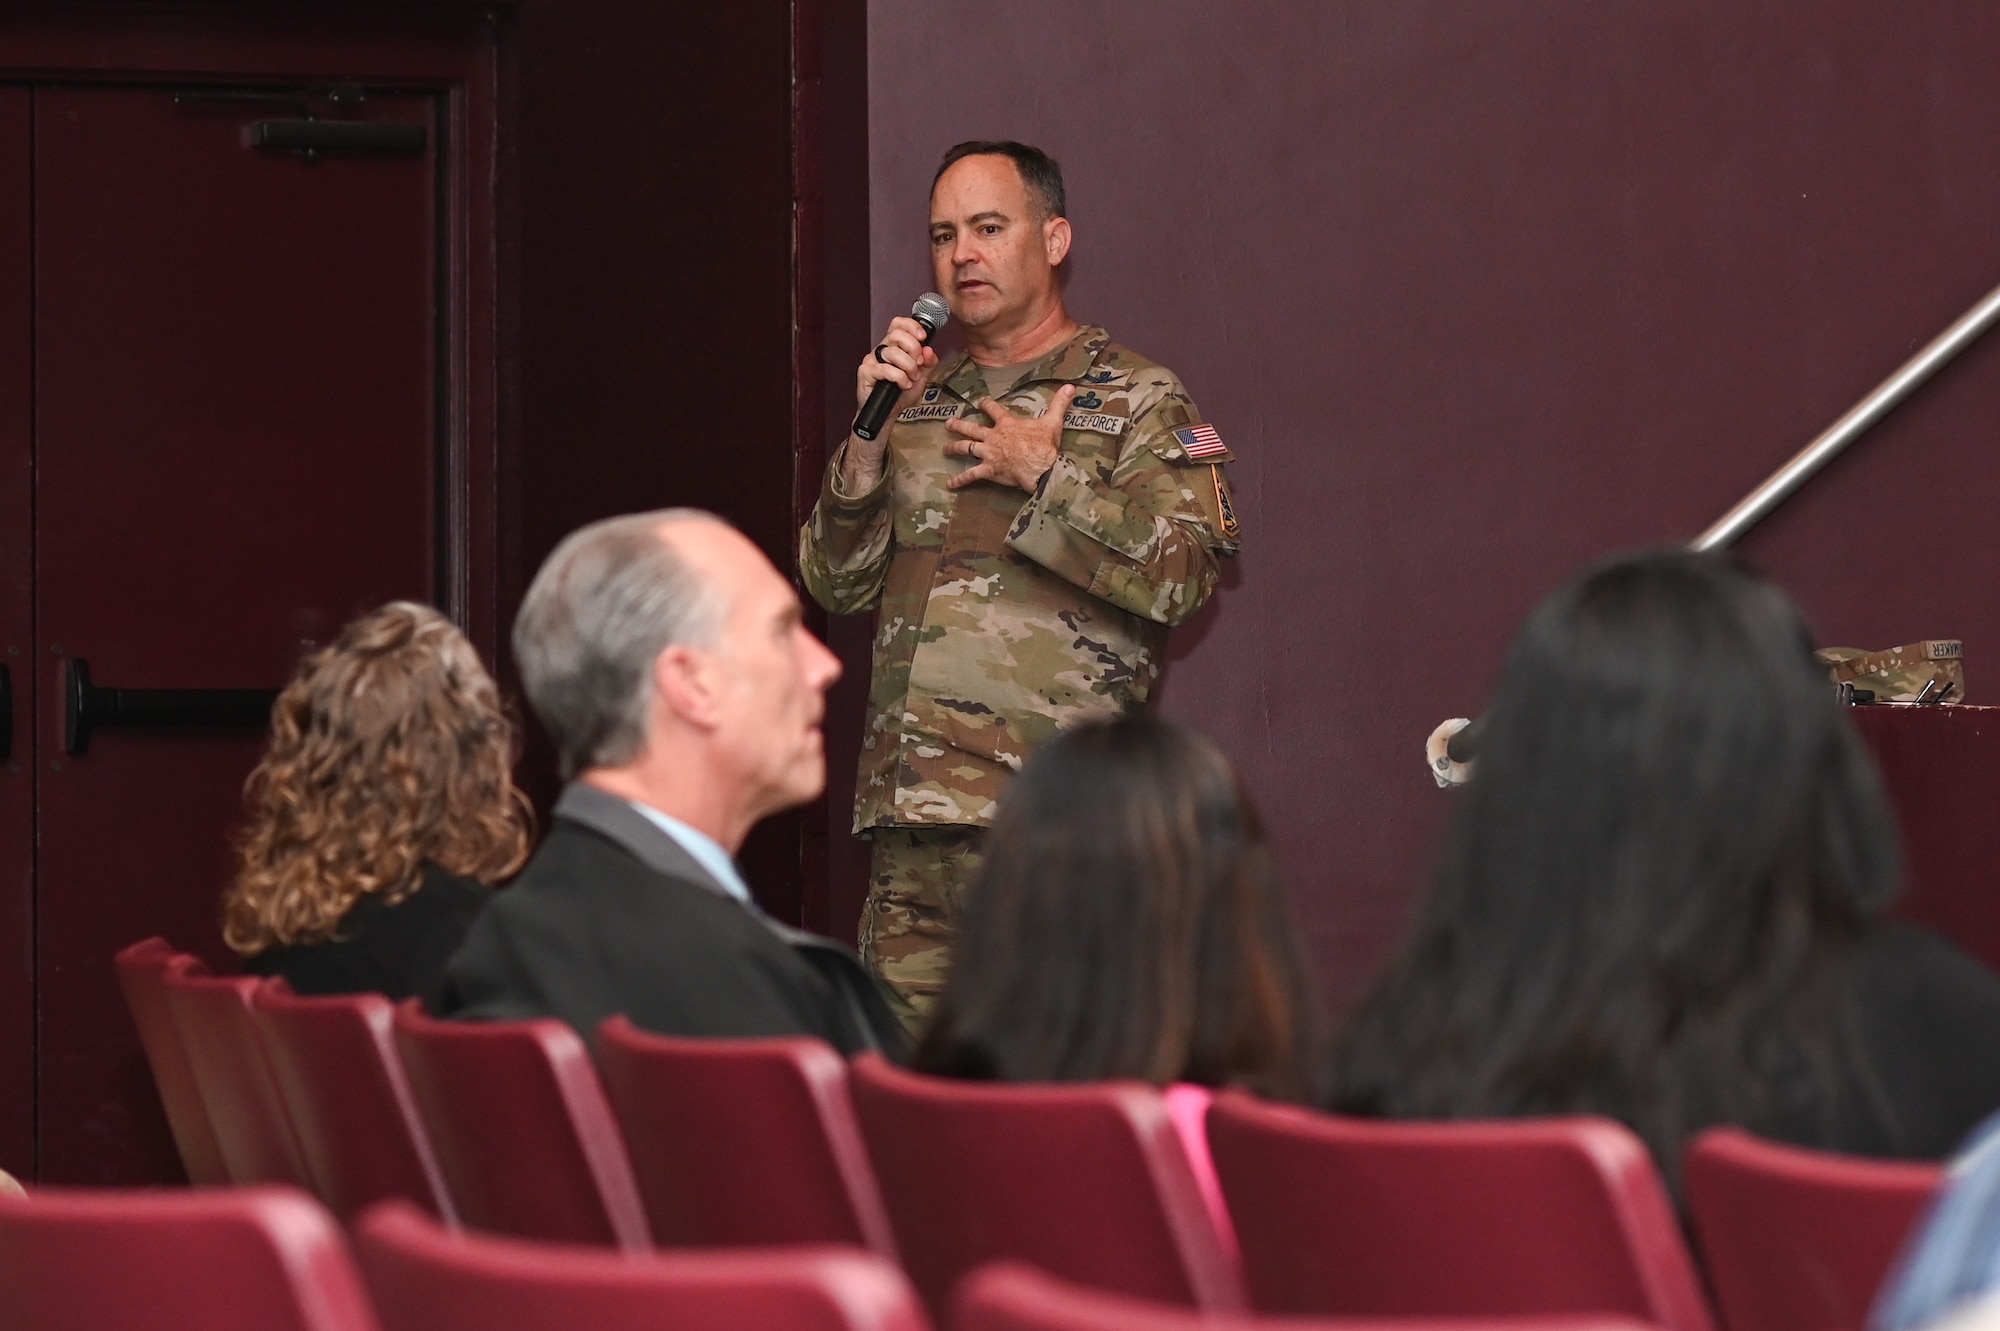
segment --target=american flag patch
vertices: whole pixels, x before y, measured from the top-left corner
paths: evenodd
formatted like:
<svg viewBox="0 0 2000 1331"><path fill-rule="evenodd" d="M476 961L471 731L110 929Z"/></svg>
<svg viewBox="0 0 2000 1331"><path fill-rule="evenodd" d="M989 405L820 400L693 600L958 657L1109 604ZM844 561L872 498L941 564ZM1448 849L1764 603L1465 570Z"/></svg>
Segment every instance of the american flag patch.
<svg viewBox="0 0 2000 1331"><path fill-rule="evenodd" d="M1177 429L1172 433L1180 440L1189 459L1199 459L1214 456L1228 451L1219 434L1213 426L1204 424Z"/></svg>

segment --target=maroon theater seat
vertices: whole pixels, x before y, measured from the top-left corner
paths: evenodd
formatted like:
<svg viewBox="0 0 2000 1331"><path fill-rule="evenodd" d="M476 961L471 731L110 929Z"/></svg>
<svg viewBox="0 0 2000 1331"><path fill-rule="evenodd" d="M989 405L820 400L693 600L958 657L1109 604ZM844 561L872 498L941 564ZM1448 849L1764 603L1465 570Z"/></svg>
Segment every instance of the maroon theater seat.
<svg viewBox="0 0 2000 1331"><path fill-rule="evenodd" d="M357 1228L355 1244L386 1331L546 1331L550 1328L586 1328L590 1331L871 1331L925 1331L926 1322L907 1281L887 1260L858 1250L824 1247L731 1252L634 1254L448 1231L407 1203L390 1202L369 1211Z"/></svg>
<svg viewBox="0 0 2000 1331"><path fill-rule="evenodd" d="M1018 1259L1091 1286L1204 1309L1241 1309L1241 1280L1216 1233L1160 1093L1140 1083L1006 1085L926 1077L895 1068L876 1055L864 1055L853 1063L851 1093L906 1267L936 1317L942 1315L958 1279L989 1260Z"/></svg>
<svg viewBox="0 0 2000 1331"><path fill-rule="evenodd" d="M1336 1116L1227 1093L1217 1097L1207 1123L1213 1155L1240 1241L1251 1303L1261 1311L1356 1317L1480 1317L1576 1313L1628 1317L1678 1331L1712 1331L1713 1322L1670 1203L1646 1148L1628 1129L1607 1119L1579 1117L1498 1121L1397 1122Z"/></svg>
<svg viewBox="0 0 2000 1331"><path fill-rule="evenodd" d="M1848 1331L1863 1326L1877 1291L1908 1234L1939 1187L1944 1171L1936 1164L1872 1160L1776 1144L1733 1128L1716 1128L1699 1136L1686 1156L1684 1175L1692 1223L1727 1331Z"/></svg>
<svg viewBox="0 0 2000 1331"><path fill-rule="evenodd" d="M664 1246L743 1246L814 1243L852 1244L895 1258L890 1229L849 1096L847 1062L826 1043L808 1038L732 1040L667 1037L640 1031L621 1015L602 1023L598 1049L605 1089L621 1125L655 1241Z"/></svg>
<svg viewBox="0 0 2000 1331"><path fill-rule="evenodd" d="M456 1218L395 1047L392 1003L380 994L302 997L276 985L259 988L252 997L253 1018L305 1160L322 1200L345 1222L376 1201L397 1197L410 1199L450 1222Z"/></svg>
<svg viewBox="0 0 2000 1331"><path fill-rule="evenodd" d="M178 953L162 938L153 937L126 947L115 956L114 964L166 1114L170 1129L189 1180L195 1184L224 1184L230 1178L209 1115L166 1003L165 976L172 969L198 973L202 964L191 955Z"/></svg>
<svg viewBox="0 0 2000 1331"><path fill-rule="evenodd" d="M287 1187L259 1186L234 1189L120 1191L41 1189L25 1200L0 1195L0 1324L12 1331L143 1328L147 1331L376 1331L371 1306L336 1224L315 1201Z"/></svg>
<svg viewBox="0 0 2000 1331"><path fill-rule="evenodd" d="M623 1140L582 1041L566 1023L552 1019L517 1022L449 1022L428 1018L415 998L396 1005L394 1020L398 1050L460 1222L468 1226L530 1238L644 1250L651 1245Z"/></svg>
<svg viewBox="0 0 2000 1331"><path fill-rule="evenodd" d="M952 1331L1646 1331L1648 1324L1604 1316L1556 1316L1505 1318L1359 1320L1207 1313L1077 1286L1022 1263L997 1263L980 1269L959 1286Z"/></svg>
<svg viewBox="0 0 2000 1331"><path fill-rule="evenodd" d="M282 984L246 976L221 977L195 974L177 966L163 976L167 1005L207 1112L229 1180L236 1183L283 1182L311 1189L313 1185L278 1087L263 1051L250 1012L251 995L261 983Z"/></svg>

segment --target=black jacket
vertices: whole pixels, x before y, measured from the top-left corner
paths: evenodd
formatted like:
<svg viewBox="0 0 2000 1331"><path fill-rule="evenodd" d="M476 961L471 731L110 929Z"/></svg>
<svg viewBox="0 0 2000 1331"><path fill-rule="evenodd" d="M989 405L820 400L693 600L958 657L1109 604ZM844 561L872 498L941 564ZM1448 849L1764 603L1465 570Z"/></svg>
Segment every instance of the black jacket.
<svg viewBox="0 0 2000 1331"><path fill-rule="evenodd" d="M364 895L343 915L333 937L325 941L270 949L245 959L244 969L253 974L284 977L296 994L313 995L379 992L397 1001L417 994L433 1010L439 1001L446 966L481 911L494 899L493 890L478 882L453 875L426 861L419 889L392 906L376 895Z"/></svg>
<svg viewBox="0 0 2000 1331"><path fill-rule="evenodd" d="M1866 1066L1845 1069L1830 1142L1799 1132L1796 1139L1855 1154L1926 1159L1947 1157L1977 1123L2000 1108L2000 977L1943 937L1919 926L1898 922L1874 929L1854 957L1849 984Z"/></svg>
<svg viewBox="0 0 2000 1331"><path fill-rule="evenodd" d="M845 1053L877 1048L901 1057L906 1037L853 952L827 939L779 924L727 894L674 839L620 798L574 782L557 803L549 833L523 873L486 908L447 967L441 1012L449 1017L500 1020L558 1016L593 1043L601 1020L621 1012L642 1029L669 1035L725 1037L815 1035Z"/></svg>

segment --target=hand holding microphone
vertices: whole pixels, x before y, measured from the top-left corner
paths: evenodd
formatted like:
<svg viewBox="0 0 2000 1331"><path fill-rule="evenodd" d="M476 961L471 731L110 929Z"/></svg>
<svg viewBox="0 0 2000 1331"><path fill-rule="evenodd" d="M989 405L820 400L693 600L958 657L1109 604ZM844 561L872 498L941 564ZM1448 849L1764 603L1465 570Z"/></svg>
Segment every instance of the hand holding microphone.
<svg viewBox="0 0 2000 1331"><path fill-rule="evenodd" d="M894 319L884 339L858 369L857 398L862 404L852 426L855 437L872 442L879 438L892 413L907 405L920 389L924 373L937 363L936 353L926 345L932 334L949 320L949 308L943 297L934 292L924 294L915 302L910 317Z"/></svg>
<svg viewBox="0 0 2000 1331"><path fill-rule="evenodd" d="M924 374L937 363L936 352L926 345L931 334L949 320L949 308L939 294L927 293L916 301L910 317L893 319L883 341L861 363L857 372L857 401L862 404L852 426L852 434L844 448L836 484L839 492L857 498L871 492L882 478L887 448L888 423L892 415L914 402L920 393Z"/></svg>

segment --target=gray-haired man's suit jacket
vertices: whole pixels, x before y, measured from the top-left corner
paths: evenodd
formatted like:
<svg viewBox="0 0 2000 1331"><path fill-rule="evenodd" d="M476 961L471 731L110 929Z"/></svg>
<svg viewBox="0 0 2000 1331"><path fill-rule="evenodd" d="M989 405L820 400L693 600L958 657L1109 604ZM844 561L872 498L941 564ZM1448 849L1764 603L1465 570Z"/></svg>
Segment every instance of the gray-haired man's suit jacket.
<svg viewBox="0 0 2000 1331"><path fill-rule="evenodd" d="M442 1015L472 1019L562 1018L593 1044L602 1019L622 1012L639 1028L669 1035L729 1037L819 1036L845 1053L874 1048L901 1057L906 1037L852 951L827 939L782 925L729 895L672 837L623 800L582 783L572 783L557 802L549 833L522 874L483 911L447 967Z"/></svg>

